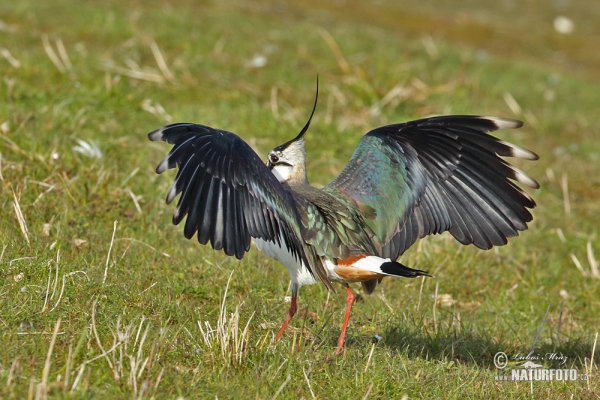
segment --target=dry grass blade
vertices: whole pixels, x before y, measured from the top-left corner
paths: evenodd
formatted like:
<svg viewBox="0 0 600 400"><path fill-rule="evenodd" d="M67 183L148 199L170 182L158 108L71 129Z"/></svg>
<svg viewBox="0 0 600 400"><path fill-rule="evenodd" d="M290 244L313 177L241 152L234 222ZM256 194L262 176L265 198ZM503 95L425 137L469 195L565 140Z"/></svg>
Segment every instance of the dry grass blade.
<svg viewBox="0 0 600 400"><path fill-rule="evenodd" d="M396 84L383 98L376 103L372 105L368 112L372 116L376 116L380 114L383 107L391 103L395 100L400 98L405 94L405 90L403 84Z"/></svg>
<svg viewBox="0 0 600 400"><path fill-rule="evenodd" d="M139 198L140 200L141 196L136 196L133 192L128 186L125 190L128 195L130 196L133 201L136 208L136 209L140 215L142 214L142 210L139 203Z"/></svg>
<svg viewBox="0 0 600 400"><path fill-rule="evenodd" d="M115 369L112 363L107 354L112 351L105 351L99 336L96 325L95 313L96 309L97 302L98 301L94 300L92 306L91 318L92 324L92 331L94 334L96 342L102 353L101 355L97 357L104 356L111 370ZM115 344L112 350L118 346ZM85 366L85 362L82 366L83 367Z"/></svg>
<svg viewBox="0 0 600 400"><path fill-rule="evenodd" d="M366 375L369 366L375 349L376 343L373 343L371 348L365 367L364 372Z"/></svg>
<svg viewBox="0 0 600 400"><path fill-rule="evenodd" d="M10 63L12 67L16 68L20 68L21 64L20 61L13 57L13 56L8 49L4 48L3 48L1 49L0 50L0 54Z"/></svg>
<svg viewBox="0 0 600 400"><path fill-rule="evenodd" d="M55 187L54 185L50 185L44 192L42 192L32 204L32 206L35 206L45 195L49 193L55 189Z"/></svg>
<svg viewBox="0 0 600 400"><path fill-rule="evenodd" d="M567 241L565 236L561 228L557 228L556 231L557 236L558 236L562 243L566 243Z"/></svg>
<svg viewBox="0 0 600 400"><path fill-rule="evenodd" d="M507 92L503 95L505 102L509 108L514 114L518 116L522 114L522 109L518 102L516 100L511 93Z"/></svg>
<svg viewBox="0 0 600 400"><path fill-rule="evenodd" d="M135 79L152 82L159 83L164 83L165 79L162 75L159 75L151 73L144 72L140 70L136 70L110 65L106 68L112 71L129 77Z"/></svg>
<svg viewBox="0 0 600 400"><path fill-rule="evenodd" d="M26 156L30 156L29 154L22 149L13 141L10 138L3 134L0 134L0 138L6 142L6 148L14 151L22 155ZM31 117L27 116L29 117L15 130L15 133L20 131L21 129L28 120Z"/></svg>
<svg viewBox="0 0 600 400"><path fill-rule="evenodd" d="M349 65L347 61L343 55L337 43L333 37L325 28L319 27L317 31L327 44L329 46L335 57L339 67L343 74L346 75L350 73L350 69Z"/></svg>
<svg viewBox="0 0 600 400"><path fill-rule="evenodd" d="M571 214L571 210L569 193L568 182L568 176L565 172L562 176L561 183L561 188L563 193L564 211L567 216Z"/></svg>
<svg viewBox="0 0 600 400"><path fill-rule="evenodd" d="M425 281L425 277L421 277L421 282L420 286L418 299L417 304L415 308L415 312L418 312L420 307L422 296L424 283Z"/></svg>
<svg viewBox="0 0 600 400"><path fill-rule="evenodd" d="M19 366L19 359L18 357L13 360L11 367L9 371L6 383L6 387L10 387L14 380L16 372Z"/></svg>
<svg viewBox="0 0 600 400"><path fill-rule="evenodd" d="M52 293L50 297L50 301L51 300L53 299L57 289L58 283L58 278L59 272L58 274L60 262L60 250L61 249L57 250L56 260L55 265L56 263L55 272L54 283Z"/></svg>
<svg viewBox="0 0 600 400"><path fill-rule="evenodd" d="M588 277L589 276L588 272L584 270L581 263L578 259L575 254L571 253L570 256L577 269L579 270L584 277Z"/></svg>
<svg viewBox="0 0 600 400"><path fill-rule="evenodd" d="M47 309L49 297L50 295L50 287L52 276L52 262L48 262L49 269L48 278L46 289L44 297L44 304L41 311L42 313Z"/></svg>
<svg viewBox="0 0 600 400"><path fill-rule="evenodd" d="M595 278L600 279L600 274L597 261L595 258L591 242L589 240L586 245L587 254L588 258L588 261L590 265L591 272L591 276Z"/></svg>
<svg viewBox="0 0 600 400"><path fill-rule="evenodd" d="M571 253L570 256L573 262L582 275L587 278L590 277L596 279L600 279L600 272L598 262L595 257L592 246L591 241L588 241L586 244L587 259L590 266L590 270L588 271L583 268L582 264L579 260L575 254Z"/></svg>
<svg viewBox="0 0 600 400"><path fill-rule="evenodd" d="M21 207L18 199L14 190L12 191L13 195L13 205L14 209L19 225L21 231L28 244L30 243L29 236L29 230L27 226L27 224L23 215Z"/></svg>
<svg viewBox="0 0 600 400"><path fill-rule="evenodd" d="M72 69L72 64L70 60L62 39L61 40L60 38L56 40L56 46L58 50L62 63L65 67L68 70Z"/></svg>
<svg viewBox="0 0 600 400"><path fill-rule="evenodd" d="M115 344L108 350L103 352L97 356L83 362L78 369L79 371L71 389L73 392L77 387L81 379L87 365L101 358L106 357L108 361L108 356L123 344L120 342Z"/></svg>
<svg viewBox="0 0 600 400"><path fill-rule="evenodd" d="M169 123L173 120L172 116L168 114L162 106L162 105L149 99L145 99L142 103L141 108L146 111L150 113L158 118L163 119Z"/></svg>
<svg viewBox="0 0 600 400"><path fill-rule="evenodd" d="M176 79L174 75L170 70L167 64L163 55L155 41L153 41L150 46L152 52L159 68L164 77L171 83L175 83Z"/></svg>
<svg viewBox="0 0 600 400"><path fill-rule="evenodd" d="M373 381L371 381L367 387L367 389L363 397L362 396L362 400L364 400L368 399L369 396L372 389L374 385Z"/></svg>
<svg viewBox="0 0 600 400"><path fill-rule="evenodd" d="M283 390L291 379L291 375L289 374L288 374L285 380L276 392L272 398L272 400L275 400Z"/></svg>
<svg viewBox="0 0 600 400"><path fill-rule="evenodd" d="M43 35L42 36L42 41L44 49L47 55L52 62L61 73L62 73L66 72L67 68L66 67L61 60L57 55L52 47L46 34L45 34Z"/></svg>
<svg viewBox="0 0 600 400"><path fill-rule="evenodd" d="M115 235L117 227L118 221L114 221L113 230L113 231L109 248L107 255L104 274L103 281L103 285L106 284L107 275L109 267L110 259L110 257L112 250L115 238Z"/></svg>
<svg viewBox="0 0 600 400"><path fill-rule="evenodd" d="M43 399L47 398L48 386L48 379L50 368L51 362L51 358L54 347L61 322L61 318L59 317L56 323L51 341L49 347L44 365L41 382L37 385L36 390L36 399Z"/></svg>
<svg viewBox="0 0 600 400"><path fill-rule="evenodd" d="M85 271L80 270L78 271L73 271L62 276L62 284L60 292L57 300L56 301L55 305L49 310L50 312L56 309L60 303L63 296L66 284L66 278L78 274L82 274L89 280ZM58 271L58 266L57 269Z"/></svg>
<svg viewBox="0 0 600 400"><path fill-rule="evenodd" d="M302 369L303 375L306 382L308 386L310 392L313 399L316 399L316 397L312 389L308 375L310 372L310 368L308 374L303 367Z"/></svg>
<svg viewBox="0 0 600 400"><path fill-rule="evenodd" d="M155 286L158 282L155 282L153 283L148 287L139 293L141 295L149 290Z"/></svg>

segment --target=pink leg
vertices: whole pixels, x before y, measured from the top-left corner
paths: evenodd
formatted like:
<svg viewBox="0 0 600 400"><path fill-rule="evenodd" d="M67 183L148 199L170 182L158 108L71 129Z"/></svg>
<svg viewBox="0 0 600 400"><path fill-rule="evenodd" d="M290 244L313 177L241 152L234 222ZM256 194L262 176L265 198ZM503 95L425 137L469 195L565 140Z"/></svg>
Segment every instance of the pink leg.
<svg viewBox="0 0 600 400"><path fill-rule="evenodd" d="M343 350L345 346L345 340L347 328L352 308L354 302L356 297L348 285L346 288L348 294L347 299L347 304L345 317L340 336L338 340L338 346L336 351L336 355L339 355Z"/></svg>
<svg viewBox="0 0 600 400"><path fill-rule="evenodd" d="M280 329L275 338L275 342L276 340L277 342L286 329L289 323L289 322L295 314L297 310L297 302L296 295L292 295L292 297L291 304L286 317L281 328Z"/></svg>

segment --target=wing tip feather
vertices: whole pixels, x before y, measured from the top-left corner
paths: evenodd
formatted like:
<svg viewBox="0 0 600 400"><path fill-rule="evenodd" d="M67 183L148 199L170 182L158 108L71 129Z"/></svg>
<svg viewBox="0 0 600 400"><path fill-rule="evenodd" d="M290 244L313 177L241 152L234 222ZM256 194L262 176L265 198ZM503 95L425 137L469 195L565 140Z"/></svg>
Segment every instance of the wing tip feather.
<svg viewBox="0 0 600 400"><path fill-rule="evenodd" d="M166 200L166 204L170 204L178 194L177 189L177 180L175 180L172 184L167 194Z"/></svg>
<svg viewBox="0 0 600 400"><path fill-rule="evenodd" d="M515 129L519 128L523 126L523 122L519 120L489 116L481 116L477 118L479 118L490 122L495 125L496 129L500 130L505 129Z"/></svg>
<svg viewBox="0 0 600 400"><path fill-rule="evenodd" d="M158 164L156 168L156 172L157 174L161 174L171 168L170 166L169 168L169 157L167 156Z"/></svg>
<svg viewBox="0 0 600 400"><path fill-rule="evenodd" d="M521 159L534 161L539 159L539 156L535 153L529 150L514 144L501 140L500 143L508 147L508 152L507 156Z"/></svg>
<svg viewBox="0 0 600 400"><path fill-rule="evenodd" d="M148 139L151 141L164 141L164 127L162 127L153 131L148 134Z"/></svg>
<svg viewBox="0 0 600 400"><path fill-rule="evenodd" d="M495 117L489 116L481 116L480 119L488 121L494 125L496 130L511 129L515 129L519 128L523 126L523 121L506 118ZM509 156L512 157L529 160L538 160L539 156L535 153L522 147L503 141L499 141L504 145L509 146Z"/></svg>
<svg viewBox="0 0 600 400"><path fill-rule="evenodd" d="M529 187L534 189L538 189L540 188L540 184L534 179L525 173L515 168L516 169L515 174L515 179L519 182Z"/></svg>

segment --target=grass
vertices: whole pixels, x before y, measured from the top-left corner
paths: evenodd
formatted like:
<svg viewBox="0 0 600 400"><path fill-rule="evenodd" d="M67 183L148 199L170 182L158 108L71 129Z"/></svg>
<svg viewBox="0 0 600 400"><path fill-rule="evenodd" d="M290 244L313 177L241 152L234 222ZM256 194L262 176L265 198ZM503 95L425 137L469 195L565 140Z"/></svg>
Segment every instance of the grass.
<svg viewBox="0 0 600 400"><path fill-rule="evenodd" d="M557 10L537 0L512 10L496 4L444 1L436 9L412 0L401 8L393 3L335 2L195 2L183 0L168 2L24 1L0 4L0 94L0 347L0 396L4 398L228 398L447 398L598 397L600 279L598 275L600 194L599 61L589 42L598 29L598 5L588 0ZM517 164L539 180L543 188L532 193L539 205L530 229L504 247L485 252L458 244L447 235L426 238L401 258L408 266L433 272L435 280L385 280L376 293L357 302L350 324L347 351L332 359L344 312L344 292L328 293L320 286L302 288L299 316L279 343L271 342L287 310L288 276L283 266L253 250L240 262L184 238L181 229L170 224L173 207L163 204L171 176L155 176L154 169L169 147L148 141L145 134L168 122L193 121L237 132L261 154L294 136L310 112L316 74L320 74L321 101L308 136L309 178L316 185L328 183L345 165L362 134L373 127L434 114L461 113L494 115L524 119L525 128L498 134L541 155L540 161ZM526 354L533 348L535 354L555 353L567 357L565 366L589 374L588 379L574 382L495 382L494 354ZM552 30L552 17L563 13L577 22L573 35L560 35ZM558 368L558 362L547 359L544 366Z"/></svg>

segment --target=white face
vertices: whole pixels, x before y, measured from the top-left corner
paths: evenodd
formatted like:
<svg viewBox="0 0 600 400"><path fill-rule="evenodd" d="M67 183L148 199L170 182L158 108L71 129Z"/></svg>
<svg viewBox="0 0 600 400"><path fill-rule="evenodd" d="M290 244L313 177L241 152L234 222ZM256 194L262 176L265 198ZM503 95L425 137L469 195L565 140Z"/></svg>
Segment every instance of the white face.
<svg viewBox="0 0 600 400"><path fill-rule="evenodd" d="M284 150L274 149L270 152L269 152L267 165L280 182L288 182L296 179L306 177L299 172L304 171L305 156L304 143L302 139L289 144Z"/></svg>
<svg viewBox="0 0 600 400"><path fill-rule="evenodd" d="M275 175L279 182L283 182L287 181L290 177L292 173L292 168L290 165L284 164L279 164L274 166L271 170L274 175Z"/></svg>

